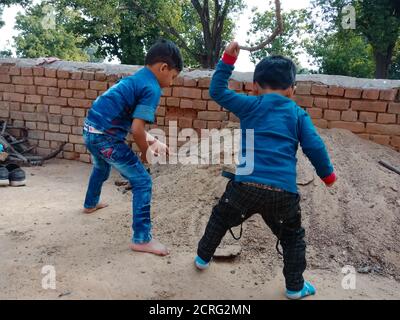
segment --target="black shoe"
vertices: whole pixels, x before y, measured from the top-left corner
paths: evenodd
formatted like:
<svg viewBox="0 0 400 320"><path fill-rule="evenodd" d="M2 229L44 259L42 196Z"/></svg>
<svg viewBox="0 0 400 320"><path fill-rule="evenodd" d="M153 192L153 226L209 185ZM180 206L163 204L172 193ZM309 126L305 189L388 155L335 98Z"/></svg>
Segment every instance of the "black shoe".
<svg viewBox="0 0 400 320"><path fill-rule="evenodd" d="M6 167L9 173L8 178L11 186L16 187L20 186L24 186L26 183L26 177L25 173L18 165L14 164L8 164Z"/></svg>
<svg viewBox="0 0 400 320"><path fill-rule="evenodd" d="M8 186L9 184L9 173L6 167L0 165L0 186Z"/></svg>

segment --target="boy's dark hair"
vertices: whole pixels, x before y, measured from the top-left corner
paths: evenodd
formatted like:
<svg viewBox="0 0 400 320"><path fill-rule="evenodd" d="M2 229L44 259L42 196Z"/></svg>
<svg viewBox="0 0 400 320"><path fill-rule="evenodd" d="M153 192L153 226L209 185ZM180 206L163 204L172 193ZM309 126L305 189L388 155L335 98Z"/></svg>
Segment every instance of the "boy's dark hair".
<svg viewBox="0 0 400 320"><path fill-rule="evenodd" d="M179 49L172 41L161 39L155 43L149 50L146 56L145 61L145 65L152 65L156 63L161 62L168 64L171 69L175 69L181 72L183 68L183 60Z"/></svg>
<svg viewBox="0 0 400 320"><path fill-rule="evenodd" d="M288 58L278 55L265 58L257 64L254 74L254 82L256 82L264 89L269 88L275 90L285 90L294 85L296 80L296 67L292 60Z"/></svg>

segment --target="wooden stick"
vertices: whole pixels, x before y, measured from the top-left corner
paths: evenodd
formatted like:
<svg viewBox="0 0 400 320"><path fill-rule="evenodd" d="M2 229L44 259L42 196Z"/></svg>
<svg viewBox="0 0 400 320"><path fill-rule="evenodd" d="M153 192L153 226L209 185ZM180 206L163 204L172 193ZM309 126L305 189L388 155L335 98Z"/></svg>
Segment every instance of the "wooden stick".
<svg viewBox="0 0 400 320"><path fill-rule="evenodd" d="M386 162L384 161L379 161L379 164L392 171L400 175L400 170L392 166Z"/></svg>

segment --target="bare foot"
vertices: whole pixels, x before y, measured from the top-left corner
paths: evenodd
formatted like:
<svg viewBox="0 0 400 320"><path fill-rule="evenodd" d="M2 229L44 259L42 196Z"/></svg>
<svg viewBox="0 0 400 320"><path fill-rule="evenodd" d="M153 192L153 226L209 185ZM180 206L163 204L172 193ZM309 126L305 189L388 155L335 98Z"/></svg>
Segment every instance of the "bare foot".
<svg viewBox="0 0 400 320"><path fill-rule="evenodd" d="M98 210L100 210L104 208L108 207L108 204L104 203L100 203L94 208L85 208L83 209L83 213L87 214L91 214Z"/></svg>
<svg viewBox="0 0 400 320"><path fill-rule="evenodd" d="M166 246L156 240L152 239L149 243L137 244L134 243L130 244L130 249L134 251L152 253L156 255L165 256L169 254L169 252Z"/></svg>

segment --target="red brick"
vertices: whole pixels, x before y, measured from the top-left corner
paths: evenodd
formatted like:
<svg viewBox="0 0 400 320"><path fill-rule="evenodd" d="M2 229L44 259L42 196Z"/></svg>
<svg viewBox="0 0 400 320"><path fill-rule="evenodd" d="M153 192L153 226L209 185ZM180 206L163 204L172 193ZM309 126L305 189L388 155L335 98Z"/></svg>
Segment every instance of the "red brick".
<svg viewBox="0 0 400 320"><path fill-rule="evenodd" d="M83 134L83 130L82 126L73 126L72 129L72 133L75 135L81 135Z"/></svg>
<svg viewBox="0 0 400 320"><path fill-rule="evenodd" d="M224 112L220 112L204 111L200 111L198 114L198 118L199 120L216 121L222 121L227 120L227 114Z"/></svg>
<svg viewBox="0 0 400 320"><path fill-rule="evenodd" d="M69 89L61 89L61 94L59 94L63 97L69 98L73 96L73 90Z"/></svg>
<svg viewBox="0 0 400 320"><path fill-rule="evenodd" d="M163 117L157 117L156 120L156 122L158 126L163 126L165 123L165 118Z"/></svg>
<svg viewBox="0 0 400 320"><path fill-rule="evenodd" d="M330 86L328 90L328 95L333 96L338 96L343 97L345 92L345 89L341 87L335 86Z"/></svg>
<svg viewBox="0 0 400 320"><path fill-rule="evenodd" d="M180 102L180 108L183 109L192 109L193 107L193 100L189 100L183 99Z"/></svg>
<svg viewBox="0 0 400 320"><path fill-rule="evenodd" d="M82 78L82 72L72 72L71 75L70 79L71 78L73 80L81 80Z"/></svg>
<svg viewBox="0 0 400 320"><path fill-rule="evenodd" d="M48 95L48 87L46 87L38 86L37 89L37 93L40 95Z"/></svg>
<svg viewBox="0 0 400 320"><path fill-rule="evenodd" d="M316 95L323 95L323 96L327 95L328 91L328 87L324 85L312 85L311 92L311 94Z"/></svg>
<svg viewBox="0 0 400 320"><path fill-rule="evenodd" d="M20 68L15 66L11 66L9 69L9 75L19 75L21 74L21 70Z"/></svg>
<svg viewBox="0 0 400 320"><path fill-rule="evenodd" d="M206 129L207 127L207 121L201 120L194 120L193 123L193 127L196 129Z"/></svg>
<svg viewBox="0 0 400 320"><path fill-rule="evenodd" d="M24 76L33 76L33 69L31 68L21 68L21 75Z"/></svg>
<svg viewBox="0 0 400 320"><path fill-rule="evenodd" d="M209 78L202 78L198 80L198 87L201 88L208 88L210 87L211 79Z"/></svg>
<svg viewBox="0 0 400 320"><path fill-rule="evenodd" d="M186 87L175 87L177 88L173 88L173 95L174 97L185 98L197 99L201 99L202 91L201 89L190 88Z"/></svg>
<svg viewBox="0 0 400 320"><path fill-rule="evenodd" d="M5 92L14 93L15 91L15 87L16 89L15 85L11 84L6 84L0 83L0 92Z"/></svg>
<svg viewBox="0 0 400 320"><path fill-rule="evenodd" d="M59 88L67 88L67 80L65 79L60 79L59 81L58 79L57 86Z"/></svg>
<svg viewBox="0 0 400 320"><path fill-rule="evenodd" d="M66 134L57 133L45 132L45 137L44 139L48 141L55 141L64 142L68 142L68 135Z"/></svg>
<svg viewBox="0 0 400 320"><path fill-rule="evenodd" d="M337 121L341 119L341 113L340 111L332 110L325 110L324 113L324 119L328 120Z"/></svg>
<svg viewBox="0 0 400 320"><path fill-rule="evenodd" d="M44 140L45 138L45 132L41 131L30 130L29 132L28 130L28 137L33 139Z"/></svg>
<svg viewBox="0 0 400 320"><path fill-rule="evenodd" d="M60 90L61 89L57 88L50 87L49 89L48 87L48 91L47 95L56 97L60 96Z"/></svg>
<svg viewBox="0 0 400 320"><path fill-rule="evenodd" d="M38 130L47 131L48 129L49 124L48 123L38 122L37 124L37 128Z"/></svg>
<svg viewBox="0 0 400 320"><path fill-rule="evenodd" d="M238 91L242 91L243 89L243 82L236 81L234 80L230 80L228 84L228 88L232 90Z"/></svg>
<svg viewBox="0 0 400 320"><path fill-rule="evenodd" d="M80 135L69 135L69 142L75 144L84 144L84 141L82 136Z"/></svg>
<svg viewBox="0 0 400 320"><path fill-rule="evenodd" d="M208 121L207 125L207 129L211 129L209 130L216 129L221 129L222 127L222 122L220 121Z"/></svg>
<svg viewBox="0 0 400 320"><path fill-rule="evenodd" d="M167 106L174 106L179 107L180 105L180 99L178 98L172 97L168 97L166 101Z"/></svg>
<svg viewBox="0 0 400 320"><path fill-rule="evenodd" d="M88 99L95 100L98 96L98 92L95 90L87 89L85 92L87 100Z"/></svg>
<svg viewBox="0 0 400 320"><path fill-rule="evenodd" d="M8 66L0 65L0 74L8 74L9 72L10 67Z"/></svg>
<svg viewBox="0 0 400 320"><path fill-rule="evenodd" d="M311 93L311 84L303 83L297 83L295 93L297 95L310 95Z"/></svg>
<svg viewBox="0 0 400 320"><path fill-rule="evenodd" d="M181 128L192 128L193 119L189 118L179 118L178 122L178 126Z"/></svg>
<svg viewBox="0 0 400 320"><path fill-rule="evenodd" d="M34 80L35 85L39 86L52 87L57 87L57 79L53 78L39 77L35 77Z"/></svg>
<svg viewBox="0 0 400 320"><path fill-rule="evenodd" d="M9 118L10 114L11 113L7 110L1 110L0 108L0 118Z"/></svg>
<svg viewBox="0 0 400 320"><path fill-rule="evenodd" d="M67 99L63 97L56 97L48 96L44 96L43 99L43 103L45 104L52 105L67 106Z"/></svg>
<svg viewBox="0 0 400 320"><path fill-rule="evenodd" d="M73 108L69 108L69 107L67 108L61 108L61 115L66 116L72 116L73 111L74 112Z"/></svg>
<svg viewBox="0 0 400 320"><path fill-rule="evenodd" d="M41 99L42 101L42 96L38 95L26 95L26 103L40 104L42 102Z"/></svg>
<svg viewBox="0 0 400 320"><path fill-rule="evenodd" d="M388 113L396 114L400 114L400 103L391 103L389 104Z"/></svg>
<svg viewBox="0 0 400 320"><path fill-rule="evenodd" d="M196 87L197 85L197 80L195 79L186 78L185 76L184 81L184 86L187 87Z"/></svg>
<svg viewBox="0 0 400 320"><path fill-rule="evenodd" d="M390 89L386 90L381 90L380 93L380 100L393 101L396 99L398 91L397 89Z"/></svg>
<svg viewBox="0 0 400 320"><path fill-rule="evenodd" d="M53 106L49 106L49 112L53 114L61 114L61 107L59 106L51 105Z"/></svg>
<svg viewBox="0 0 400 320"><path fill-rule="evenodd" d="M400 149L400 136L393 136L391 140L391 145L396 148L399 149Z"/></svg>
<svg viewBox="0 0 400 320"><path fill-rule="evenodd" d="M166 114L166 108L164 107L158 107L156 113L157 116L165 116Z"/></svg>
<svg viewBox="0 0 400 320"><path fill-rule="evenodd" d="M207 108L207 101L199 100L194 100L193 103L193 109L200 110L206 110Z"/></svg>
<svg viewBox="0 0 400 320"><path fill-rule="evenodd" d="M67 83L67 88L72 89L88 89L89 87L89 81L87 80L68 80Z"/></svg>
<svg viewBox="0 0 400 320"><path fill-rule="evenodd" d="M49 112L49 106L45 105L37 105L37 107L36 111L39 113L45 113Z"/></svg>
<svg viewBox="0 0 400 320"><path fill-rule="evenodd" d="M364 122L372 122L372 123L376 122L377 115L376 113L368 112L360 112L359 119L359 121Z"/></svg>
<svg viewBox="0 0 400 320"><path fill-rule="evenodd" d="M0 74L0 83L11 83L11 77L9 75L5 74Z"/></svg>
<svg viewBox="0 0 400 320"><path fill-rule="evenodd" d="M95 78L95 73L93 72L83 72L82 77L83 80L94 80Z"/></svg>
<svg viewBox="0 0 400 320"><path fill-rule="evenodd" d="M56 78L57 76L57 71L56 69L46 68L45 71L45 77L52 78Z"/></svg>
<svg viewBox="0 0 400 320"><path fill-rule="evenodd" d="M37 94L36 93L36 86L32 85L15 85L15 92L19 93L23 93L33 95Z"/></svg>
<svg viewBox="0 0 400 320"><path fill-rule="evenodd" d="M95 80L98 81L105 81L107 78L106 74L103 72L96 72L95 75Z"/></svg>
<svg viewBox="0 0 400 320"><path fill-rule="evenodd" d="M175 78L173 82L173 86L183 86L184 84L184 79L182 77L179 77Z"/></svg>
<svg viewBox="0 0 400 320"><path fill-rule="evenodd" d="M348 98L356 99L361 98L362 93L362 89L351 88L347 88L345 91L345 97Z"/></svg>
<svg viewBox="0 0 400 320"><path fill-rule="evenodd" d="M85 95L85 91L81 90L74 90L73 94L73 98L81 99L85 99L86 93Z"/></svg>
<svg viewBox="0 0 400 320"><path fill-rule="evenodd" d="M312 119L321 119L323 114L322 109L316 108L307 108L307 112Z"/></svg>
<svg viewBox="0 0 400 320"><path fill-rule="evenodd" d="M73 111L73 115L79 117L85 117L86 115L86 109L76 108L74 108Z"/></svg>
<svg viewBox="0 0 400 320"><path fill-rule="evenodd" d="M350 106L350 100L340 99L331 99L328 101L329 109L340 110L348 110Z"/></svg>
<svg viewBox="0 0 400 320"><path fill-rule="evenodd" d="M211 100L211 98L209 94L209 90L202 90L202 95L201 99L206 100Z"/></svg>
<svg viewBox="0 0 400 320"><path fill-rule="evenodd" d="M60 132L60 125L58 124L49 124L49 131L52 132Z"/></svg>
<svg viewBox="0 0 400 320"><path fill-rule="evenodd" d="M314 98L311 96L296 96L295 99L296 103L300 106L302 107L306 107L311 108L313 106Z"/></svg>
<svg viewBox="0 0 400 320"><path fill-rule="evenodd" d="M400 126L396 124L384 124L368 123L367 126L367 132L370 133L380 134L389 135L400 135Z"/></svg>
<svg viewBox="0 0 400 320"><path fill-rule="evenodd" d="M377 100L379 99L380 91L377 89L366 89L368 90L364 90L363 93L362 98L364 99L373 100Z"/></svg>
<svg viewBox="0 0 400 320"><path fill-rule="evenodd" d="M24 102L25 100L25 96L24 94L14 93L4 92L3 95L3 100L6 101Z"/></svg>
<svg viewBox="0 0 400 320"><path fill-rule="evenodd" d="M85 145L79 144L75 144L74 150L79 153L86 153L87 151L87 147L86 149Z"/></svg>
<svg viewBox="0 0 400 320"><path fill-rule="evenodd" d="M352 104L352 110L357 111L381 112L382 113L386 112L387 106L387 102L375 101L376 102L370 101L353 101Z"/></svg>
<svg viewBox="0 0 400 320"><path fill-rule="evenodd" d="M87 163L91 163L91 156L88 154L80 154L79 161Z"/></svg>
<svg viewBox="0 0 400 320"><path fill-rule="evenodd" d="M90 108L92 104L92 102L91 100L81 99L69 98L68 101L68 105L72 107Z"/></svg>
<svg viewBox="0 0 400 320"><path fill-rule="evenodd" d="M324 119L312 119L313 124L319 128L325 129L328 128L328 121Z"/></svg>
<svg viewBox="0 0 400 320"><path fill-rule="evenodd" d="M390 144L391 137L390 136L382 135L371 135L370 138L370 140L374 142L382 145L386 145L389 146Z"/></svg>
<svg viewBox="0 0 400 320"><path fill-rule="evenodd" d="M69 79L70 77L70 72L68 71L62 70L58 70L57 73L57 77L63 79Z"/></svg>
<svg viewBox="0 0 400 320"><path fill-rule="evenodd" d="M15 76L13 77L12 78L12 82L17 85L33 85L34 82L33 81L34 78L32 77L25 77L19 76Z"/></svg>
<svg viewBox="0 0 400 320"><path fill-rule="evenodd" d="M76 124L76 118L73 116L62 116L62 124L75 126Z"/></svg>
<svg viewBox="0 0 400 320"><path fill-rule="evenodd" d="M394 114L379 113L378 116L378 123L387 124L392 124L396 123L396 115Z"/></svg>
<svg viewBox="0 0 400 320"><path fill-rule="evenodd" d="M324 109L328 108L328 99L326 98L315 98L314 101L314 105L315 107Z"/></svg>
<svg viewBox="0 0 400 320"><path fill-rule="evenodd" d="M208 101L208 105L207 109L210 111L221 111L222 109L222 107L214 101Z"/></svg>
<svg viewBox="0 0 400 320"><path fill-rule="evenodd" d="M91 81L90 84L90 89L95 90L103 90L103 91L107 90L107 87L109 85L105 82L95 81Z"/></svg>
<svg viewBox="0 0 400 320"><path fill-rule="evenodd" d="M43 77L44 75L44 68L42 67L34 67L32 68L33 74L34 76Z"/></svg>
<svg viewBox="0 0 400 320"><path fill-rule="evenodd" d="M351 122L335 121L331 121L328 126L330 127L328 128L336 128L345 129L353 132L354 133L361 133L365 132L365 125L364 123L356 122Z"/></svg>
<svg viewBox="0 0 400 320"><path fill-rule="evenodd" d="M341 120L349 122L354 122L358 120L358 112L350 110L346 111L343 111L341 114Z"/></svg>
<svg viewBox="0 0 400 320"><path fill-rule="evenodd" d="M26 112L34 113L36 109L36 105L32 104L21 104L21 111Z"/></svg>

